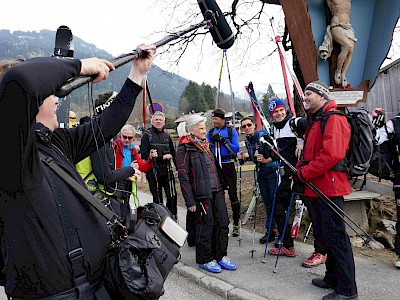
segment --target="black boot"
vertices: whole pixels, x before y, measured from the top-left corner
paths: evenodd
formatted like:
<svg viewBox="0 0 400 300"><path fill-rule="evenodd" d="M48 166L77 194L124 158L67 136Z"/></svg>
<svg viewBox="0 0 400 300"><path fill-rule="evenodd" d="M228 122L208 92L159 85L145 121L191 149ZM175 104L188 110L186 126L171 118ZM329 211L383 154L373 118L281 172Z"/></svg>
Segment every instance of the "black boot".
<svg viewBox="0 0 400 300"><path fill-rule="evenodd" d="M268 242L276 241L274 240L277 238L277 234L276 231L273 230L270 235L269 238ZM260 238L259 243L261 244L265 244L267 239L268 233L267 231L264 236Z"/></svg>

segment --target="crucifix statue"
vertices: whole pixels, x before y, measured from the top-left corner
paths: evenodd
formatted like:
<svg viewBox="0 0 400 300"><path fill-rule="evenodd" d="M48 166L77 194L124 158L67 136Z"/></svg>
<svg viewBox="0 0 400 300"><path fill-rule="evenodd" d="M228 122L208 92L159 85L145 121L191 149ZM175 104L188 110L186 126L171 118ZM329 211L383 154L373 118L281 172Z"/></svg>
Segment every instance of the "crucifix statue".
<svg viewBox="0 0 400 300"><path fill-rule="evenodd" d="M350 22L351 0L326 0L328 6L332 14L331 24L327 26L323 42L319 48L319 56L325 60L331 56L333 45L333 41L337 42L341 47L341 51L337 59L337 63L334 75L335 84L341 85L344 89L348 84L346 77L346 72L350 64L356 39L354 31Z"/></svg>

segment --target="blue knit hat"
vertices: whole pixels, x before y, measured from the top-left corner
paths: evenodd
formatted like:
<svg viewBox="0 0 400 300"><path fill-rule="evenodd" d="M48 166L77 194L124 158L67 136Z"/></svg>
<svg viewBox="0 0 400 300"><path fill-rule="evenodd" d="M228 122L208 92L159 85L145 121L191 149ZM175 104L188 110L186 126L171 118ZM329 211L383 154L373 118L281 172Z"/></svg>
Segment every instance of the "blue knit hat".
<svg viewBox="0 0 400 300"><path fill-rule="evenodd" d="M287 109L285 104L281 99L277 98L271 98L269 102L268 107L269 114L272 118L272 115L275 109L279 107L283 107L285 110Z"/></svg>

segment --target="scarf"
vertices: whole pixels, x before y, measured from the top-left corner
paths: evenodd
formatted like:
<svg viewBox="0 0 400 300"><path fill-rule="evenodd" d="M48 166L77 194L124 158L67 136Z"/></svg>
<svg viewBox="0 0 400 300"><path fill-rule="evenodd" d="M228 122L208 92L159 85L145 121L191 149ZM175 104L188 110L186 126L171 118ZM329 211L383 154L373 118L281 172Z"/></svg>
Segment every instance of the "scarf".
<svg viewBox="0 0 400 300"><path fill-rule="evenodd" d="M208 155L210 155L210 153L209 142L206 140L201 140L196 137L192 134L191 134L189 135L188 136L188 140L191 142L199 149L203 152L204 152Z"/></svg>

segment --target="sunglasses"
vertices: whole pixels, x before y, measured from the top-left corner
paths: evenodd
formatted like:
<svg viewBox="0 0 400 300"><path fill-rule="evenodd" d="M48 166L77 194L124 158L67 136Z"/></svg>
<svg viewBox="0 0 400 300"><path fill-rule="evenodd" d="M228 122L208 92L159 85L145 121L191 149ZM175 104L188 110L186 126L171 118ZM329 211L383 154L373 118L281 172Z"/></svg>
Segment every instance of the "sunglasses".
<svg viewBox="0 0 400 300"><path fill-rule="evenodd" d="M241 125L241 128L244 129L247 127L249 128L254 125L251 123L247 123L249 124L245 124Z"/></svg>
<svg viewBox="0 0 400 300"><path fill-rule="evenodd" d="M123 135L121 136L125 139L132 140L133 138L133 136L127 136Z"/></svg>

